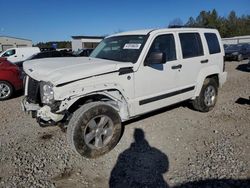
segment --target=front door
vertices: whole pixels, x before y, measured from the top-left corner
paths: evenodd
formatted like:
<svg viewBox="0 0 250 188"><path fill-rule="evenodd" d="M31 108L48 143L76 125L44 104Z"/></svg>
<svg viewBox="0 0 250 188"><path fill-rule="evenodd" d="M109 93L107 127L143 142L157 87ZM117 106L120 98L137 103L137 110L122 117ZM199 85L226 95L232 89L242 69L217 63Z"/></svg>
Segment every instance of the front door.
<svg viewBox="0 0 250 188"><path fill-rule="evenodd" d="M173 32L168 34L160 35L155 38L151 46L147 56L148 57L150 53L155 52L163 52L166 56L166 63L162 64L154 64L150 65L150 61L148 65L141 65L138 70L135 74L135 97L134 101L135 107L135 115L147 112L165 106L171 102L171 98L175 96L171 94L178 89L178 62L176 52L176 41Z"/></svg>

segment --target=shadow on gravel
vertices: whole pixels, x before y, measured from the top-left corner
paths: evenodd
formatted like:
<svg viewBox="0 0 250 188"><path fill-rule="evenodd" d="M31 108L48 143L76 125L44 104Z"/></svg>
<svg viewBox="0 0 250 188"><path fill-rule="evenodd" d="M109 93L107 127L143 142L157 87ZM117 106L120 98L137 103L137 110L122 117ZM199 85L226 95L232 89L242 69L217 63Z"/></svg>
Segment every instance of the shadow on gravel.
<svg viewBox="0 0 250 188"><path fill-rule="evenodd" d="M241 97L239 98L235 101L235 103L243 105L247 105L245 104L250 105L250 96L249 99L246 99Z"/></svg>
<svg viewBox="0 0 250 188"><path fill-rule="evenodd" d="M154 188L169 187L165 181L164 182L163 174L167 172L169 167L168 157L163 153L159 150L153 147L151 147L145 138L143 129L135 129L134 134L134 138L135 142L131 144L130 148L126 150L118 156L117 162L111 173L109 182L110 188L125 188L129 187L132 188L143 187Z"/></svg>
<svg viewBox="0 0 250 188"><path fill-rule="evenodd" d="M241 64L237 66L236 69L240 71L246 72L250 72L250 69L247 69L247 66L249 65L245 64Z"/></svg>
<svg viewBox="0 0 250 188"><path fill-rule="evenodd" d="M163 177L163 174L167 172L169 168L169 164L168 157L162 152L156 148L150 146L145 137L143 129L135 129L134 134L134 141L129 148L120 154L118 158L115 166L112 170L109 181L109 188L140 188L144 187L151 188L250 188L250 179L241 180L229 179L211 179L189 182L188 182L170 187Z"/></svg>
<svg viewBox="0 0 250 188"><path fill-rule="evenodd" d="M45 134L41 136L40 139L44 140L48 140L52 138L54 136L51 134Z"/></svg>
<svg viewBox="0 0 250 188"><path fill-rule="evenodd" d="M199 181L189 182L176 186L172 187L175 188L249 188L250 186L250 179L243 180L225 179L210 179L206 180L203 180Z"/></svg>
<svg viewBox="0 0 250 188"><path fill-rule="evenodd" d="M20 91L16 91L11 99L21 97L23 94L24 96L24 91L22 90L18 90Z"/></svg>

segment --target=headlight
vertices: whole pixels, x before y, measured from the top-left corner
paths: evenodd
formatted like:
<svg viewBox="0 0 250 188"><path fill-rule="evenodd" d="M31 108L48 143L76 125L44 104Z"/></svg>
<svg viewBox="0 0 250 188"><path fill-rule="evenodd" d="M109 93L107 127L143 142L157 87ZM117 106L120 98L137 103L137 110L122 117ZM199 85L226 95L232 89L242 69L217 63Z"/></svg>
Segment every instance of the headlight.
<svg viewBox="0 0 250 188"><path fill-rule="evenodd" d="M240 53L236 52L233 52L232 55L238 55Z"/></svg>
<svg viewBox="0 0 250 188"><path fill-rule="evenodd" d="M46 104L50 104L52 103L54 99L54 95L53 86L51 83L47 82L41 82L40 90L41 98L42 103Z"/></svg>

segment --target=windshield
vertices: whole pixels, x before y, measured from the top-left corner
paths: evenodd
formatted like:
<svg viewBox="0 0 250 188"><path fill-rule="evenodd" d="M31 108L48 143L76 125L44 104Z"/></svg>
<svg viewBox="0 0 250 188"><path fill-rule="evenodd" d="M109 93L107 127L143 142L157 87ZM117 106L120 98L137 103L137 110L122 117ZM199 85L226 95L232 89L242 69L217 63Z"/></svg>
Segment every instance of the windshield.
<svg viewBox="0 0 250 188"><path fill-rule="evenodd" d="M90 57L112 60L122 62L130 62L135 63L137 60L144 45L146 39L145 35L136 35L131 36L127 35L128 36L119 36L107 38L102 41L91 54Z"/></svg>

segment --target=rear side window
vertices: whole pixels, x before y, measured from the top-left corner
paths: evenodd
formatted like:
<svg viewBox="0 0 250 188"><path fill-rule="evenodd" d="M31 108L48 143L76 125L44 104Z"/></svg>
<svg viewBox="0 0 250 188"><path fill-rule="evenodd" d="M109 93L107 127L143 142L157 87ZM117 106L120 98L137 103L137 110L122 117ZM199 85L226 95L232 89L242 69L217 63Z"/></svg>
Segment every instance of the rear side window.
<svg viewBox="0 0 250 188"><path fill-rule="evenodd" d="M221 51L218 39L215 33L205 33L205 37L208 45L210 55L211 54L213 54L220 53Z"/></svg>
<svg viewBox="0 0 250 188"><path fill-rule="evenodd" d="M181 44L182 50L183 59L184 58L189 58L193 57L200 56L204 55L203 49L200 36L199 33L180 33L179 36Z"/></svg>

